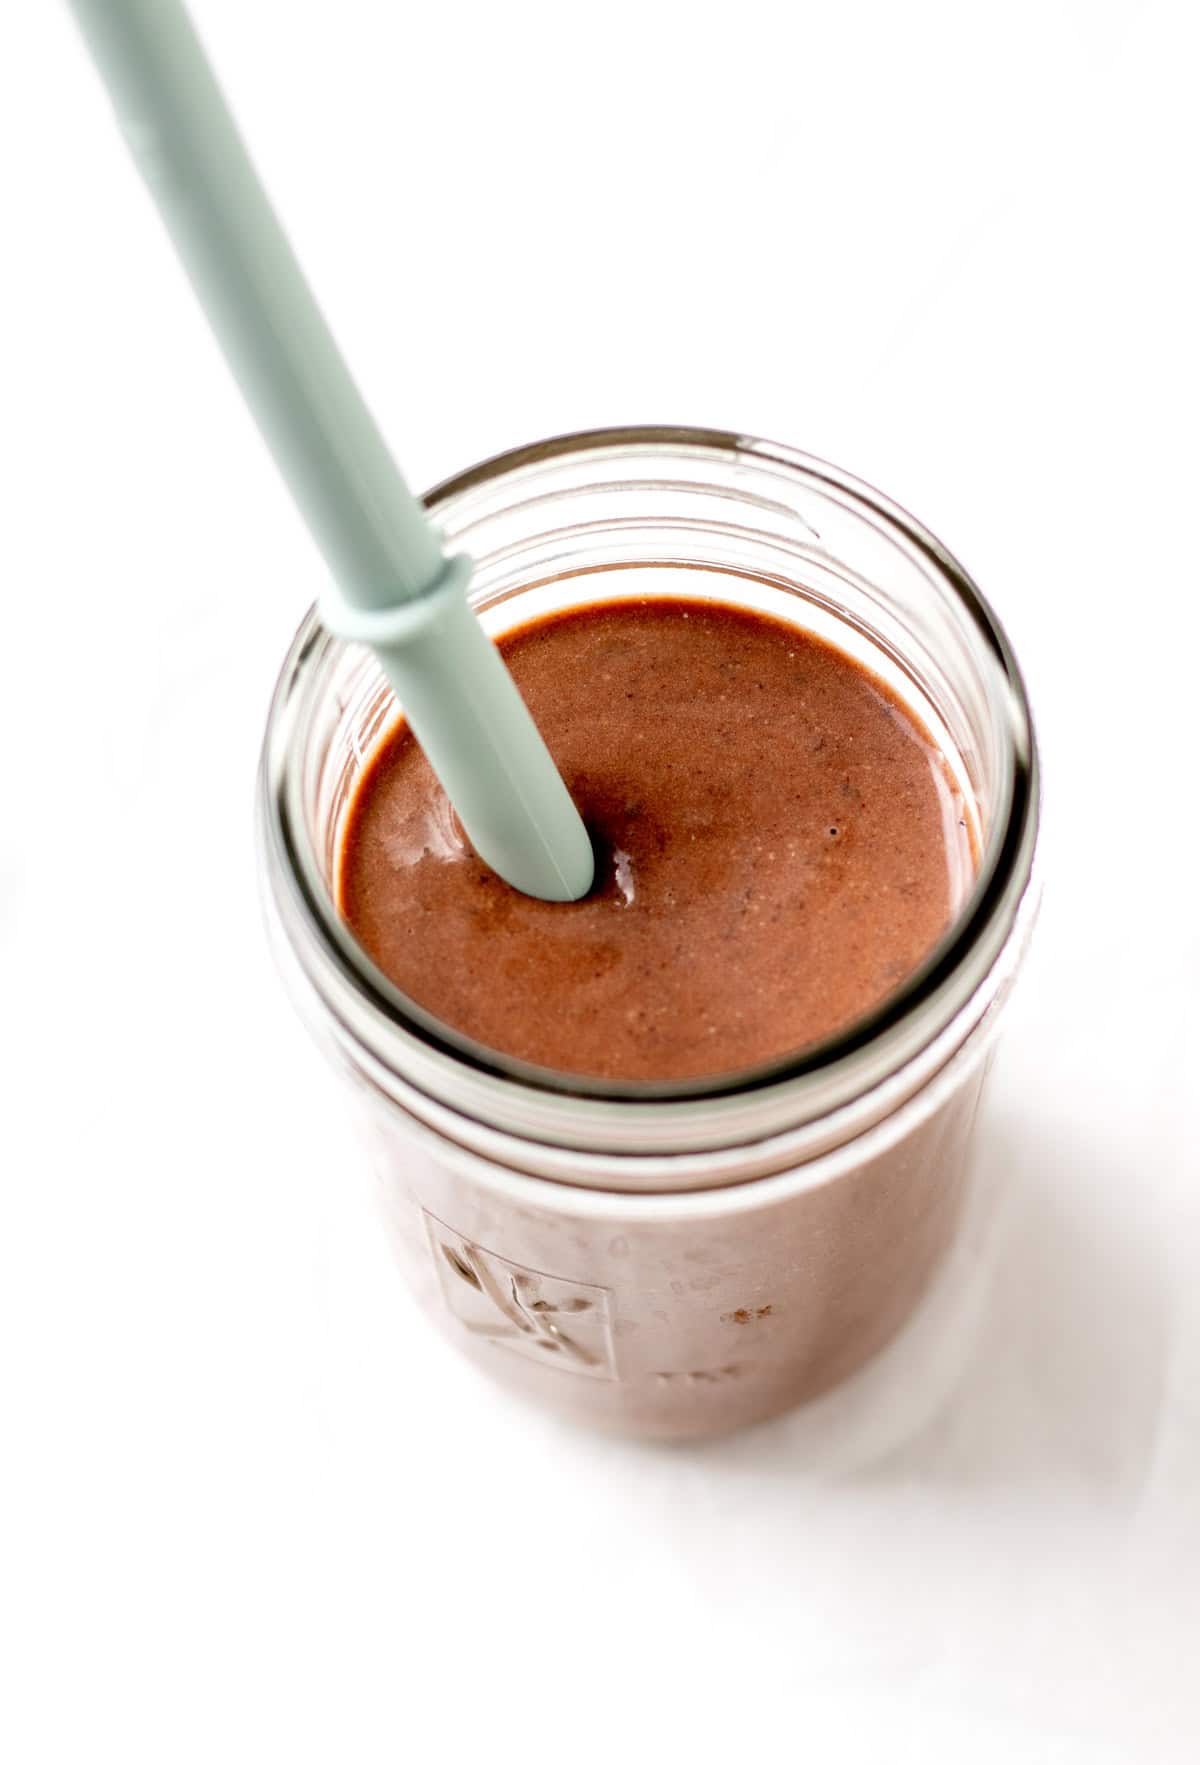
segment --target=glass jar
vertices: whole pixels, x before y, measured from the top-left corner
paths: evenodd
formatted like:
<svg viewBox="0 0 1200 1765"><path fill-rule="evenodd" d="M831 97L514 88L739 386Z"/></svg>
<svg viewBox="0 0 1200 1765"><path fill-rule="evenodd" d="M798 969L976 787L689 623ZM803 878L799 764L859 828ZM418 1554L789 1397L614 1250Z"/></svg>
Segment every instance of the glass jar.
<svg viewBox="0 0 1200 1765"><path fill-rule="evenodd" d="M969 1137L996 1025L1032 928L1038 801L1036 749L1023 684L1001 627L968 576L928 531L872 489L816 459L725 431L637 428L561 437L497 457L441 485L426 498L450 549L473 559L471 600L494 635L560 608L653 593L751 606L816 633L863 662L908 703L938 745L976 827L980 866L956 922L919 970L876 1011L831 1041L752 1073L663 1085L570 1080L473 1045L410 1002L373 967L337 916L332 891L341 830L356 778L397 707L372 655L333 638L310 612L287 655L269 716L260 777L260 843L272 940L301 1010L358 1094L397 1246L415 1288L439 1323L494 1375L580 1420L668 1438L724 1431L817 1395L863 1365L907 1320L951 1241L962 1203Z"/></svg>

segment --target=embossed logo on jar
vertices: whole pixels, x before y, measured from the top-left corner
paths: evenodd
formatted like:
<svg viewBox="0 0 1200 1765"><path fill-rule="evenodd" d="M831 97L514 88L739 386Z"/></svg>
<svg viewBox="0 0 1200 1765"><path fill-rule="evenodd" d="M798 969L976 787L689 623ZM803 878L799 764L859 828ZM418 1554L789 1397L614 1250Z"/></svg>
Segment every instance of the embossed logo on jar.
<svg viewBox="0 0 1200 1765"><path fill-rule="evenodd" d="M442 1290L450 1310L471 1334L565 1371L600 1379L617 1379L606 1288L562 1279L515 1263L475 1243L425 1211L425 1223Z"/></svg>

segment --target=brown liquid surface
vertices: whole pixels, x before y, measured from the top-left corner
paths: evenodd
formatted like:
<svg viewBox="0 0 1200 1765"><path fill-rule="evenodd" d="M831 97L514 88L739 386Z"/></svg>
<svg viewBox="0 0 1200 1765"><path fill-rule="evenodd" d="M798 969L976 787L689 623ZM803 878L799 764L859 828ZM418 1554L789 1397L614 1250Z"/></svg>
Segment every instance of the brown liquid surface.
<svg viewBox="0 0 1200 1765"><path fill-rule="evenodd" d="M947 929L972 866L964 811L929 735L877 679L832 647L760 614L692 601L648 600L574 610L521 629L501 641L502 652L598 845L597 886L583 902L541 903L512 890L474 856L422 754L403 722L387 734L363 771L346 821L337 891L342 914L370 957L397 986L434 1016L490 1048L561 1071L601 1077L664 1080L721 1074L787 1055L849 1026L911 974Z"/></svg>

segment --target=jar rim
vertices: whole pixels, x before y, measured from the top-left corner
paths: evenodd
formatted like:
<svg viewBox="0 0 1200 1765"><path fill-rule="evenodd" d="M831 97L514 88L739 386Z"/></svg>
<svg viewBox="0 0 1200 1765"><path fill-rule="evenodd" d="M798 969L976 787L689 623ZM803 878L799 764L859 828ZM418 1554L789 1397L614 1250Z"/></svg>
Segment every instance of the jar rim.
<svg viewBox="0 0 1200 1765"><path fill-rule="evenodd" d="M854 476L797 449L724 430L679 426L635 426L567 433L500 453L437 484L423 499L431 515L503 480L528 477L547 464L601 456L631 459L679 455L778 468L881 521L934 568L968 615L1003 687L1011 764L1007 770L1007 802L999 804L971 893L942 939L916 971L873 1010L822 1042L743 1071L672 1081L614 1081L563 1073L526 1064L470 1041L417 1006L382 976L344 927L322 881L297 806L288 709L303 673L315 667L319 651L334 643L311 610L291 646L273 699L264 743L260 811L264 835L275 850L324 984L317 985L328 1006L339 985L350 987L357 1018L364 1009L385 1038L400 1031L461 1068L532 1097L584 1100L603 1115L657 1107L666 1112L777 1090L845 1071L868 1050L899 1040L915 1053L912 1031L920 1015L959 975L969 954L988 942L994 955L1003 945L1030 874L1038 817L1038 757L1024 681L1000 621L965 569L933 534L898 504ZM962 1006L961 988L923 1040L928 1043Z"/></svg>

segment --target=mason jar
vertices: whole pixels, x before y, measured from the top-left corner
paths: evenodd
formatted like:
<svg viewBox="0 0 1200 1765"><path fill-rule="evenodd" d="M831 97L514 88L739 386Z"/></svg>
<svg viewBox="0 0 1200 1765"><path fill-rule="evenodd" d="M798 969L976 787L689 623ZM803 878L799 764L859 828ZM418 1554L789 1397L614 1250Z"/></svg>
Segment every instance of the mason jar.
<svg viewBox="0 0 1200 1765"><path fill-rule="evenodd" d="M300 1009L352 1092L382 1188L387 1222L412 1288L437 1324L496 1379L581 1422L667 1439L724 1432L807 1400L843 1381L900 1332L944 1258L962 1212L971 1131L998 1023L1027 944L1036 905L1037 753L1022 679L998 620L964 570L926 528L873 489L825 463L778 445L722 431L638 427L558 437L493 458L442 484L425 499L451 550L472 559L472 603L494 636L559 610L672 594L759 610L833 643L877 674L928 730L974 823L978 870L957 918L918 970L871 1014L828 1041L748 1074L671 1083L591 1081L524 1065L441 1025L378 972L341 921L333 897L339 841L358 775L399 708L372 654L335 638L310 611L286 657L268 718L260 775L260 849L271 942Z"/></svg>

